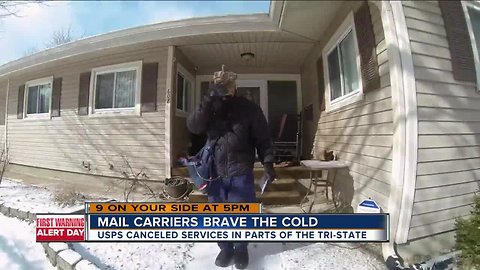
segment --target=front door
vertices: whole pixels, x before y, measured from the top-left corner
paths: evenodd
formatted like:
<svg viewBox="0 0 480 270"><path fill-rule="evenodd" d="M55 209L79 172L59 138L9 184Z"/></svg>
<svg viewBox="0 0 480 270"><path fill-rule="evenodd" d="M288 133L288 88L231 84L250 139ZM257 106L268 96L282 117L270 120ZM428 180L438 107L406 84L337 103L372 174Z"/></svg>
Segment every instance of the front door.
<svg viewBox="0 0 480 270"><path fill-rule="evenodd" d="M260 106L266 117L268 120L268 113L267 86L265 80L237 80L237 95L242 96L255 103Z"/></svg>
<svg viewBox="0 0 480 270"><path fill-rule="evenodd" d="M237 87L237 96L242 96L260 106L261 106L260 101L260 87Z"/></svg>
<svg viewBox="0 0 480 270"><path fill-rule="evenodd" d="M289 142L295 141L298 127L297 124L296 114L298 113L297 90L296 81L268 81L268 118L271 134L276 137L281 136L282 140L291 141ZM284 114L287 114L287 120L281 135L279 133L281 120Z"/></svg>
<svg viewBox="0 0 480 270"><path fill-rule="evenodd" d="M261 79L247 80L239 78L237 81L237 91L238 95L243 96L252 101L260 106L269 124L271 133L274 137L278 136L280 124L283 114L295 115L301 107L301 99L299 94L300 88L298 84L299 80L295 77L281 76L288 78L282 79L277 78L270 80L269 78ZM210 82L202 77L198 79L198 83L197 104L201 102L203 96L207 95ZM287 140L295 140L297 126L293 122L284 132L282 136Z"/></svg>

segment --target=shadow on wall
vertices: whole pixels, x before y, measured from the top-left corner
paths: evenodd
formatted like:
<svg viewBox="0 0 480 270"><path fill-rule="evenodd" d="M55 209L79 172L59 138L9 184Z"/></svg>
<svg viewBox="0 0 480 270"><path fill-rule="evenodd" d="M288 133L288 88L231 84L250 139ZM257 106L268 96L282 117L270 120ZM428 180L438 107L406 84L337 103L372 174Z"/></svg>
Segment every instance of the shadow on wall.
<svg viewBox="0 0 480 270"><path fill-rule="evenodd" d="M381 24L379 8L374 3L369 3L370 12L372 16L375 33L376 56L379 60L380 87L367 93L362 101L358 102L328 113L324 110L315 115L311 124L316 133L311 135L315 141L314 146L314 159L319 159L324 150L333 150L338 154L339 160L349 165L349 169L337 172L335 188L339 201L346 207L354 207L358 200L370 198L375 199L384 209L387 203L390 190L389 184L391 180L392 160L392 135L395 129L392 114L392 103L390 85L389 62L385 60L386 50L384 35L377 35L383 31ZM353 4L347 2L337 16L339 24L350 10L357 10L361 4ZM311 88L320 89L322 95L325 89L319 86L324 84L322 75L316 76L313 71L311 75L312 81ZM323 75L323 61L316 62L320 57L320 48L318 48L318 59L313 58L309 65L309 70L316 70ZM301 84L307 86L307 82ZM320 101L324 98L319 96Z"/></svg>
<svg viewBox="0 0 480 270"><path fill-rule="evenodd" d="M469 216L473 201L474 193L480 189L480 122L478 122L480 97L480 93L476 91L475 82L461 81L455 78L456 69L452 60L455 53L451 47L453 42L449 41L448 36L443 38L447 47L442 47L437 44L428 45L436 51L444 51L448 58L445 65L439 65L442 59L436 59L427 61L416 54L420 49L417 42L411 42L414 64L414 70L405 69L409 76L414 76L416 80L418 124L418 161L414 208L410 230L410 236L409 243L414 240L420 240L430 236L454 231L454 219ZM438 237L426 244L426 250L438 250L440 246L445 246L445 239ZM433 8L438 9L438 3L431 3ZM427 55L431 57L436 55L430 50ZM419 29L428 33L429 29ZM442 15L437 15L443 20ZM412 117L409 113L406 117ZM426 209L425 205L431 206Z"/></svg>
<svg viewBox="0 0 480 270"><path fill-rule="evenodd" d="M348 212L353 212L354 210L352 207L353 198L355 190L354 189L354 182L353 178L349 173L349 169L339 169L336 173L333 194L335 200L338 204L338 208Z"/></svg>
<svg viewBox="0 0 480 270"><path fill-rule="evenodd" d="M418 159L415 191L413 216L410 224L409 243L428 237L432 238L423 247L425 253L436 250L445 245L442 239L430 236L452 231L455 218L469 215L468 207L472 205L473 194L480 188L480 123L478 119L479 112L480 93L475 92L475 84L458 81L453 77L451 61L436 57L429 47L423 47L421 43L411 40L415 69L404 69L406 77L416 78L416 92L411 98L417 98L417 107L407 113L406 118L414 121L418 116ZM339 160L348 163L351 171L337 172L335 194L338 201L345 204L351 203L355 184L357 194L366 197L371 195L373 199L380 197L388 201L390 187L393 153L392 142L388 143L397 128L387 106L391 107L392 101L389 92L390 83L382 80L380 90L374 90L368 93L363 101L330 114L322 112L317 122L315 153L321 153L325 149L334 150L339 153ZM449 49L436 44L430 44L442 52ZM438 9L438 3L430 3L422 4ZM416 53L431 54L428 58L416 55ZM382 79L391 77L388 72L381 75ZM410 53L398 48L400 53L408 55ZM352 173L358 183L353 183ZM426 32L431 29L419 29ZM377 7L370 5L371 10ZM444 27L442 22L438 27Z"/></svg>
<svg viewBox="0 0 480 270"><path fill-rule="evenodd" d="M165 169L164 161L165 141L165 122L163 118L163 113L165 105L164 74L164 65L159 66L157 83L157 111L144 113L140 117L136 115L116 117L91 117L87 115L78 115L79 76L82 71L86 71L97 65L108 64L117 64L116 53L96 59L87 59L77 67L78 71L67 72L56 67L62 63L52 64L34 74L21 74L16 78L12 78L9 100L8 114L9 118L9 137L13 163L29 165L44 168L111 177L122 177L111 171L110 164L121 168L124 164L120 156L125 155L135 170L141 170L146 168L149 179L163 181ZM52 74L57 77L63 77L60 111L60 116L48 120L28 121L17 118L17 87L27 80ZM145 62L163 62L167 52L162 48L150 48L143 54L127 52L124 61L141 60ZM35 129L36 138L27 137L27 129Z"/></svg>
<svg viewBox="0 0 480 270"><path fill-rule="evenodd" d="M480 122L478 122L480 95L475 89L475 83L460 81L455 79L451 58L452 54L447 37L442 36L444 46L425 40L427 47L411 39L414 70L404 69L408 77L414 77L416 81L416 91L417 107L415 112L418 119L418 158L413 213L409 231L409 239L406 246L411 245L416 241L427 240L422 243L422 253L427 254L438 251L442 248L450 248L449 244L454 243L454 237L441 237L445 233L451 233L455 230L454 223L456 218L469 216L469 209L473 204L474 192L480 188ZM417 24L418 31L434 34L431 29ZM439 10L436 2L423 3L420 5L428 5L433 9ZM446 60L437 56L438 51L445 55ZM407 119L414 117L412 112L408 112ZM434 27L444 28L444 22ZM425 54L428 58L419 56L418 53ZM443 20L442 15L438 14L438 19ZM412 30L411 22L406 25Z"/></svg>

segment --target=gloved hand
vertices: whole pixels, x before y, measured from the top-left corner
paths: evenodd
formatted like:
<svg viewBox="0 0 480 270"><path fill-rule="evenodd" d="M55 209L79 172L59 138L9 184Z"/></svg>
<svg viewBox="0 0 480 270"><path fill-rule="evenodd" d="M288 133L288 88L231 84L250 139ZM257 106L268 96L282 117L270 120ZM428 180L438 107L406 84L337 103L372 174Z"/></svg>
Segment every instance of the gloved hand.
<svg viewBox="0 0 480 270"><path fill-rule="evenodd" d="M201 105L201 109L206 112L208 112L212 111L212 107L213 99L209 96L204 96Z"/></svg>
<svg viewBox="0 0 480 270"><path fill-rule="evenodd" d="M223 103L222 97L218 96L205 96L202 101L202 110L208 114L212 113L213 112L220 112L223 106L224 101Z"/></svg>
<svg viewBox="0 0 480 270"><path fill-rule="evenodd" d="M267 188L276 178L276 174L273 165L273 163L264 163L264 174L262 177L262 182L265 181L267 182Z"/></svg>
<svg viewBox="0 0 480 270"><path fill-rule="evenodd" d="M211 96L212 102L212 107L214 112L218 112L217 113L222 111L223 105L224 101L223 103L222 97L217 96L213 96L212 98Z"/></svg>

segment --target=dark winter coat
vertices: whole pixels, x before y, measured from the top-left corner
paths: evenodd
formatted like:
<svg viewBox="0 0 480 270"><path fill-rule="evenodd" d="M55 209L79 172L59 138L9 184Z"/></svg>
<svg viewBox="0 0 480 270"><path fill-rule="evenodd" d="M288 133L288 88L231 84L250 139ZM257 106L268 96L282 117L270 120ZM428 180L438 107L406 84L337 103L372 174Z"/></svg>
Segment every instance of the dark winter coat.
<svg viewBox="0 0 480 270"><path fill-rule="evenodd" d="M268 125L264 114L259 106L243 97L234 97L222 102L222 107L216 110L207 102L202 103L197 110L190 114L187 120L187 126L190 131L195 134L207 133L207 142L212 143L218 138L215 149L215 164L218 175L224 177L238 176L252 173L255 160L255 151L256 149L260 162L265 163L274 161L272 143Z"/></svg>

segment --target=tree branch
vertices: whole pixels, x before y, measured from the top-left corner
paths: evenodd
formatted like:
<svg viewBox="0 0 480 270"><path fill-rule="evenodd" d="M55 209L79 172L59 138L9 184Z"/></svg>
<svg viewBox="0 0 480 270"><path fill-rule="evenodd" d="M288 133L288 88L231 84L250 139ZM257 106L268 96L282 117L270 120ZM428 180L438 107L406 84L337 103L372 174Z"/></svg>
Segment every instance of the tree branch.
<svg viewBox="0 0 480 270"><path fill-rule="evenodd" d="M42 4L45 2L36 0L34 1L0 1L0 19L5 18L11 16L20 17L22 16L18 14L19 12L18 8L22 6L25 6L31 4Z"/></svg>

